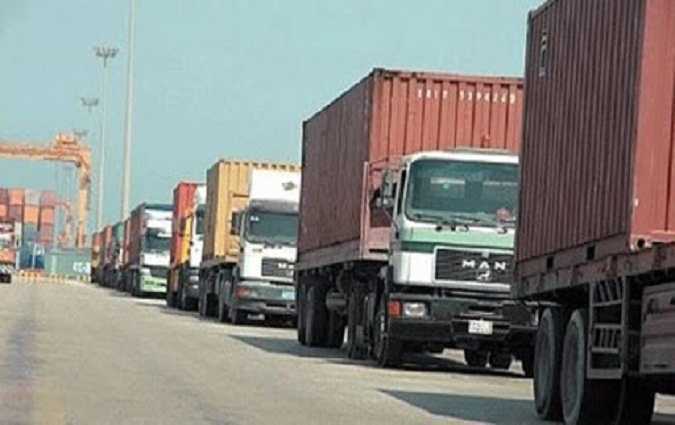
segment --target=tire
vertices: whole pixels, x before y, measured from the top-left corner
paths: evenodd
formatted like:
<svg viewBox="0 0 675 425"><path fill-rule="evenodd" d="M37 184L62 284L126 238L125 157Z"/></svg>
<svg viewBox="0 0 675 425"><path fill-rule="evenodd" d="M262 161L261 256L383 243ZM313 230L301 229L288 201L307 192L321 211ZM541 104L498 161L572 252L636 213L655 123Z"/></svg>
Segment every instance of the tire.
<svg viewBox="0 0 675 425"><path fill-rule="evenodd" d="M521 364L523 371L525 377L530 378L534 377L534 354L533 350L530 350L525 353L521 359Z"/></svg>
<svg viewBox="0 0 675 425"><path fill-rule="evenodd" d="M509 353L491 353L489 357L489 363L491 368L501 370L509 370L511 366L512 362L512 355Z"/></svg>
<svg viewBox="0 0 675 425"><path fill-rule="evenodd" d="M207 308L206 297L203 292L200 291L200 296L198 302L198 310L199 316L204 317L208 316L207 315Z"/></svg>
<svg viewBox="0 0 675 425"><path fill-rule="evenodd" d="M357 328L360 318L358 313L360 300L356 292L352 291L350 294L348 304L347 331L348 357L353 360L363 360L367 358L368 353L365 346L357 334Z"/></svg>
<svg viewBox="0 0 675 425"><path fill-rule="evenodd" d="M345 332L345 324L343 318L336 312L329 312L328 329L328 333L326 346L329 348L341 348L344 342Z"/></svg>
<svg viewBox="0 0 675 425"><path fill-rule="evenodd" d="M305 315L305 337L307 345L314 347L325 347L328 339L328 312L325 305L325 294L320 287L315 284L310 287L307 293Z"/></svg>
<svg viewBox="0 0 675 425"><path fill-rule="evenodd" d="M296 322L297 338L298 342L302 345L306 345L306 332L304 312L305 308L304 303L305 305L304 285L298 284L296 291L296 307L297 315Z"/></svg>
<svg viewBox="0 0 675 425"><path fill-rule="evenodd" d="M620 385L620 393L618 397L618 403L612 405L618 406L618 410L612 424L617 425L650 424L654 413L655 401L655 394L654 390L638 380L631 378L624 378Z"/></svg>
<svg viewBox="0 0 675 425"><path fill-rule="evenodd" d="M562 418L562 412L560 394L560 370L563 334L563 319L560 310L556 308L547 308L542 315L536 337L534 360L534 378L533 387L536 412L541 419L555 421Z"/></svg>
<svg viewBox="0 0 675 425"><path fill-rule="evenodd" d="M175 299L176 297L174 292L167 290L166 295L166 306L170 308L174 308L175 306ZM122 286L120 283L120 290L122 290Z"/></svg>
<svg viewBox="0 0 675 425"><path fill-rule="evenodd" d="M464 357L465 361L469 366L479 368L485 368L488 361L489 353L485 352L481 352L476 350L464 350Z"/></svg>
<svg viewBox="0 0 675 425"><path fill-rule="evenodd" d="M384 296L378 307L373 328L374 341L373 348L376 360L379 366L385 368L394 368L400 366L403 350L403 343L399 340L391 338L387 335L386 328L386 301Z"/></svg>
<svg viewBox="0 0 675 425"><path fill-rule="evenodd" d="M229 320L229 310L225 302L223 294L223 292L221 289L220 294L218 300L218 318L219 322L224 323L228 322Z"/></svg>
<svg viewBox="0 0 675 425"><path fill-rule="evenodd" d="M605 403L605 398L609 395L606 388L608 383L586 378L587 352L587 331L588 327L587 310L579 309L574 311L568 323L563 344L561 378L561 392L562 410L565 423L569 425L593 425L607 423L612 406Z"/></svg>
<svg viewBox="0 0 675 425"><path fill-rule="evenodd" d="M248 317L248 313L233 307L229 309L229 316L232 324L236 326L238 325L242 325L246 323Z"/></svg>

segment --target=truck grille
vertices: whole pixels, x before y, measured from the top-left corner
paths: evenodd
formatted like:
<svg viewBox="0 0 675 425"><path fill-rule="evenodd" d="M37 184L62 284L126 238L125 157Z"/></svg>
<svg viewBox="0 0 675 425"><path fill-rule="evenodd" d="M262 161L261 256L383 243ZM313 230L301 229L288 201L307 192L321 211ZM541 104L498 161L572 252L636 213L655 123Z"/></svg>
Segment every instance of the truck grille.
<svg viewBox="0 0 675 425"><path fill-rule="evenodd" d="M435 266L435 279L440 280L469 281L477 282L510 284L512 282L513 262L513 254L493 254L477 252L469 252L446 249L438 249L436 253Z"/></svg>
<svg viewBox="0 0 675 425"><path fill-rule="evenodd" d="M262 263L262 275L268 277L289 278L293 278L294 268L294 264L286 260L281 259L267 258L263 258Z"/></svg>
<svg viewBox="0 0 675 425"><path fill-rule="evenodd" d="M168 269L163 267L149 267L150 273L152 277L157 278L166 279L168 276Z"/></svg>

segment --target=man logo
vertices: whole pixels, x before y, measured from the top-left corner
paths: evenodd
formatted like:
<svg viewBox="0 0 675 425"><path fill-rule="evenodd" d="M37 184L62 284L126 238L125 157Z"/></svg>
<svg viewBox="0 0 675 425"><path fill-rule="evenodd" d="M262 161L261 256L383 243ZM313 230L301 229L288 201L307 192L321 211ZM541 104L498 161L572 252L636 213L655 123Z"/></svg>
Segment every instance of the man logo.
<svg viewBox="0 0 675 425"><path fill-rule="evenodd" d="M282 187L285 191L289 191L293 190L297 188L297 184L296 183L292 181L287 181L289 182L284 182L282 183Z"/></svg>
<svg viewBox="0 0 675 425"><path fill-rule="evenodd" d="M485 260L479 261L472 259L464 259L462 262L462 269L466 269L477 270L476 279L480 282L490 282L494 279L497 272L507 272L507 262L503 261L496 261L492 264L488 261Z"/></svg>

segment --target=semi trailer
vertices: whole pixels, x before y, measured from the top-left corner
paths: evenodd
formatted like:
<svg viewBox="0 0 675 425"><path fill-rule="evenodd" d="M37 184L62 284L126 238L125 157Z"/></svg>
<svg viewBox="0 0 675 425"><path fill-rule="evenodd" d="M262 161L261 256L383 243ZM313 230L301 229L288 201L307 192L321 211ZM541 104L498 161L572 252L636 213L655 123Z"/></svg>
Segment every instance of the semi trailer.
<svg viewBox="0 0 675 425"><path fill-rule="evenodd" d="M234 324L244 323L249 314L263 314L267 320L287 320L295 318L294 266L296 261L296 252L298 221L298 210L301 173L294 171L286 171L251 169L249 179L248 202L243 210L235 212L233 218L232 233L240 238L240 253L237 264L232 270L231 274L223 273L219 282L218 314L221 321L229 319Z"/></svg>
<svg viewBox="0 0 675 425"><path fill-rule="evenodd" d="M278 194L297 192L298 180L293 173L299 173L298 165L245 161L219 161L207 171L207 195L203 257L200 269L200 297L198 305L199 313L204 316L217 316L222 321L230 320L236 324L245 321L250 313L263 313L285 315L294 315L294 301L290 294L294 289L287 285L291 280L288 275L281 276L282 266L286 266L285 274L292 265L293 249L288 248L295 240L288 235L298 228L293 226L293 209L287 195ZM272 186L255 188L257 192L271 194L272 199L259 199L259 210L254 209L255 203L249 206L249 191L253 188L250 181L254 171L263 170L276 173L270 182L263 177L270 174L257 174L263 179L259 182ZM266 253L274 257L265 257Z"/></svg>
<svg viewBox="0 0 675 425"><path fill-rule="evenodd" d="M374 357L381 366L397 366L406 352L438 352L448 348L463 349L468 365L508 369L514 356L522 361L526 374L532 373L533 339L537 319L534 306L515 302L510 298L518 185L518 153L522 105L522 80L514 78L489 78L376 69L343 95L304 123L299 249L296 277L297 331L299 343L313 346L342 347L346 328L348 351L350 358Z"/></svg>
<svg viewBox="0 0 675 425"><path fill-rule="evenodd" d="M13 274L15 270L17 259L17 254L18 243L15 236L15 222L0 222L0 283L11 283Z"/></svg>
<svg viewBox="0 0 675 425"><path fill-rule="evenodd" d="M671 0L616 0L608 2L580 0L552 0L530 14L527 47L525 118L521 162L521 190L517 236L517 267L512 292L516 299L551 304L541 309L535 349L534 394L536 411L542 419L563 420L567 424L649 424L652 420L656 393L675 394L675 132L675 51L674 47L675 7Z"/></svg>
<svg viewBox="0 0 675 425"><path fill-rule="evenodd" d="M128 248L126 269L124 274L126 282L125 286L130 293L135 296L142 296L148 294L165 295L169 267L172 218L172 204L161 204L143 203L134 209L129 217L127 240Z"/></svg>
<svg viewBox="0 0 675 425"><path fill-rule="evenodd" d="M186 310L196 310L199 297L199 267L201 262L203 250L203 241L204 217L206 197L206 185L201 183L180 182L174 190L170 268L166 298L168 307L176 307Z"/></svg>

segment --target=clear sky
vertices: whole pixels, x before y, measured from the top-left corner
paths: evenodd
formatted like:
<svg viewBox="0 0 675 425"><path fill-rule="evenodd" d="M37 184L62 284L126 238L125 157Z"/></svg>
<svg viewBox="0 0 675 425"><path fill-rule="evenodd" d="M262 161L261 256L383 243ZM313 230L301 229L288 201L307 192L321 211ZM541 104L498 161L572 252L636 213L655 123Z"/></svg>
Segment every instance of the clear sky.
<svg viewBox="0 0 675 425"><path fill-rule="evenodd" d="M179 180L205 180L205 169L220 157L299 161L301 122L376 67L520 76L523 72L527 12L544 0L429 0L421 2L386 0L137 0L137 17L132 206L145 200L170 202L172 189ZM79 104L79 96L100 96L101 67L91 48L101 43L120 47L120 54L113 60L108 101L108 164L105 183L105 221L111 223L119 219L127 50L128 0L0 0L0 140L50 140L56 132L80 128L97 129L96 113L91 117ZM0 186L23 186L39 189L62 189L69 175L56 165L0 160ZM89 140L96 150L99 132L93 133Z"/></svg>

